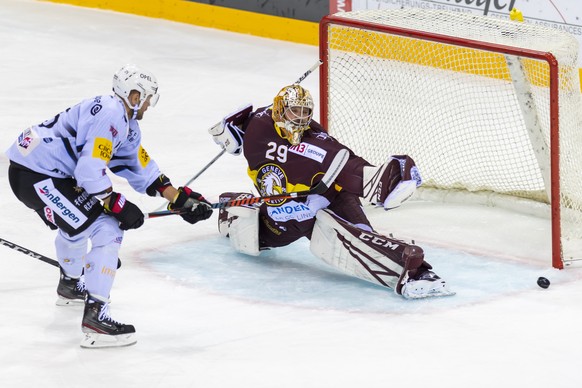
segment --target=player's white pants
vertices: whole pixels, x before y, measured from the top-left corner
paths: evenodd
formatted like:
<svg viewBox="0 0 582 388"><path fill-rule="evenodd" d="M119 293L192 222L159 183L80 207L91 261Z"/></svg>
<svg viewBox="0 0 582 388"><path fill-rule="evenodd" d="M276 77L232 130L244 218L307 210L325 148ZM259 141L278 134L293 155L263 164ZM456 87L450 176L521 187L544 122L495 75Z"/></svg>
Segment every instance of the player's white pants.
<svg viewBox="0 0 582 388"><path fill-rule="evenodd" d="M78 278L81 276L83 269L83 260L88 248L88 240L83 231L83 233L72 237L59 229L55 240L56 252L59 263L66 275L73 278Z"/></svg>
<svg viewBox="0 0 582 388"><path fill-rule="evenodd" d="M84 231L73 237L59 230L55 243L59 263L68 276L78 278L84 269L86 287L91 296L104 302L108 301L116 272L120 246L123 238L123 232L120 228L116 219L103 213ZM87 253L89 239L91 243L91 250Z"/></svg>

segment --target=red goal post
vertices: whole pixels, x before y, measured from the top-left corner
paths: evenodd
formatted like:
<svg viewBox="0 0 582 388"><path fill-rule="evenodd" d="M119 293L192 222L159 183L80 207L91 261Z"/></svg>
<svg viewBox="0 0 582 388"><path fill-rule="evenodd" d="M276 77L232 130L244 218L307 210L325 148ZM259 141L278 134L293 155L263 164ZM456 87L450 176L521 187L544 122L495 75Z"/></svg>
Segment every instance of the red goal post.
<svg viewBox="0 0 582 388"><path fill-rule="evenodd" d="M542 208L551 219L552 266L560 268L582 258L582 171L582 112L577 64L578 44L575 38L566 33L532 24L459 13L408 8L396 10L373 10L339 13L325 17L320 24L320 87L321 121L331 134L373 163L383 163L388 155L406 153L414 158L423 174L427 193L444 190L484 196L488 205L494 200L532 203L531 210Z"/></svg>

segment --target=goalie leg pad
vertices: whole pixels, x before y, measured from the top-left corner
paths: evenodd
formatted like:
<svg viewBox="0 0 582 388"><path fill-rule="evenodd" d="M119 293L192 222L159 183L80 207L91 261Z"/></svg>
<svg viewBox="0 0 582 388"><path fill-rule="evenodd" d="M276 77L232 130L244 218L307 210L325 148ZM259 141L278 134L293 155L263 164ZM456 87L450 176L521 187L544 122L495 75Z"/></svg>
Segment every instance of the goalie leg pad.
<svg viewBox="0 0 582 388"><path fill-rule="evenodd" d="M230 221L230 226L228 232L231 246L237 251L241 253L254 256L258 256L260 252L259 247L259 208L245 207L232 207L228 209L228 214Z"/></svg>
<svg viewBox="0 0 582 388"><path fill-rule="evenodd" d="M218 227L220 235L224 237L229 237L229 229L233 219L233 216L229 216L228 208L219 208ZM231 200L238 200L252 197L252 194L248 193L240 192L228 192L222 193L219 197L219 202L227 202Z"/></svg>
<svg viewBox="0 0 582 388"><path fill-rule="evenodd" d="M392 288L399 294L403 283L409 278L405 275L422 265L424 256L420 247L408 244L402 241L389 238L373 232L361 229L339 217L329 210L321 210L317 213L316 220L311 239L310 250L317 257L334 267L349 275L383 286ZM409 254L414 251L414 255Z"/></svg>

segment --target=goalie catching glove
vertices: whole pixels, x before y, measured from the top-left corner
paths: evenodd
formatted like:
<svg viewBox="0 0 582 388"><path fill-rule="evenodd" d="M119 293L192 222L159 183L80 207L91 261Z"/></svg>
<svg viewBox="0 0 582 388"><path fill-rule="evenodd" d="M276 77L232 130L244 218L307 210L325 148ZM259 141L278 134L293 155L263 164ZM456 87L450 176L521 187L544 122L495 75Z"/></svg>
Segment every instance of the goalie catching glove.
<svg viewBox="0 0 582 388"><path fill-rule="evenodd" d="M388 161L380 166L374 166L364 167L363 176L363 197L374 205L382 206L387 210L398 207L413 195L417 187L422 184L422 180L421 175L413 159L406 155L395 155L390 157Z"/></svg>
<svg viewBox="0 0 582 388"><path fill-rule="evenodd" d="M103 203L104 211L107 214L111 215L119 221L119 227L123 230L136 229L142 226L144 222L144 215L140 209L134 204L126 199L122 194L112 191L108 197L109 199L108 203Z"/></svg>
<svg viewBox="0 0 582 388"><path fill-rule="evenodd" d="M180 210L180 216L186 221L191 224L193 224L199 221L207 219L212 215L212 209L209 202L199 193L193 191L187 187L179 187L178 192L172 203L168 204L168 210Z"/></svg>
<svg viewBox="0 0 582 388"><path fill-rule="evenodd" d="M213 140L230 154L239 155L242 151L244 133L242 129L242 125L252 112L252 105L249 104L228 115L213 127L209 129L209 134L213 135Z"/></svg>

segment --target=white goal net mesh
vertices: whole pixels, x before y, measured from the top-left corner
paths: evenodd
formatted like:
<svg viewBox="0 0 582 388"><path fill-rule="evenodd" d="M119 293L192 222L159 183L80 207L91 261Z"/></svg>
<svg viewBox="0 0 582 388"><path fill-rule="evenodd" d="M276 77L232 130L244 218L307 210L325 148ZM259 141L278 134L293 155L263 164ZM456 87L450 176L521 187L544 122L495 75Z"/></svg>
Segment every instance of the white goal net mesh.
<svg viewBox="0 0 582 388"><path fill-rule="evenodd" d="M559 184L561 217L557 221L560 227L564 261L582 257L582 250L577 251L582 239L582 110L577 62L578 44L575 38L566 33L536 25L467 14L409 8L398 10L370 10L335 14L326 28L327 42L322 49L328 76L322 82L322 96L326 93L327 105L321 107L329 132L372 163L381 165L391 154L408 154L417 162L424 179L424 188L496 194L550 204L552 180ZM557 62L559 78L555 95L550 90L550 63L530 55L531 51L551 53ZM560 141L551 142L551 100L560 101L555 107ZM559 157L560 171L551 171L552 155Z"/></svg>

